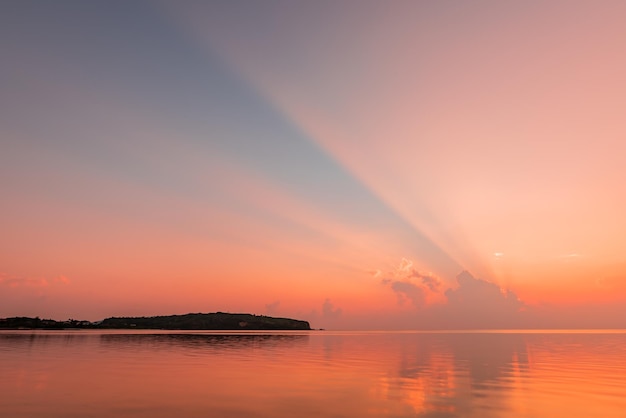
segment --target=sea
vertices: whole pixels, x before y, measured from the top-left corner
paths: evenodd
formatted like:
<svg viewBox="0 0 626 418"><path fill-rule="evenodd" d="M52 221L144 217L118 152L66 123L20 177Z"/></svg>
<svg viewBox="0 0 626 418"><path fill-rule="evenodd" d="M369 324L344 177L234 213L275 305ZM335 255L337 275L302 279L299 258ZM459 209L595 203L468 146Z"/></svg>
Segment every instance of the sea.
<svg viewBox="0 0 626 418"><path fill-rule="evenodd" d="M94 330L50 331L0 331L0 416L9 418L162 417L317 417L585 417L626 417L626 331L544 331L376 332L305 331L299 332L122 331Z"/></svg>

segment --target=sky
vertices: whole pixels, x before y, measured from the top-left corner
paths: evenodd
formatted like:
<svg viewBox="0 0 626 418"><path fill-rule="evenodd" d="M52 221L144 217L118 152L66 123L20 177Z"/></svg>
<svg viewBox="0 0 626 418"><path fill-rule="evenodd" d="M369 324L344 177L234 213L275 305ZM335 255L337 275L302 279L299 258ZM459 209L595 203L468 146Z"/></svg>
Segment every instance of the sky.
<svg viewBox="0 0 626 418"><path fill-rule="evenodd" d="M580 328L626 328L626 106L625 3L621 1L313 1L104 1L100 2L8 0L0 6L0 317L27 316L96 320L111 316L145 316L202 312L244 312L309 320L312 326L336 329Z"/></svg>

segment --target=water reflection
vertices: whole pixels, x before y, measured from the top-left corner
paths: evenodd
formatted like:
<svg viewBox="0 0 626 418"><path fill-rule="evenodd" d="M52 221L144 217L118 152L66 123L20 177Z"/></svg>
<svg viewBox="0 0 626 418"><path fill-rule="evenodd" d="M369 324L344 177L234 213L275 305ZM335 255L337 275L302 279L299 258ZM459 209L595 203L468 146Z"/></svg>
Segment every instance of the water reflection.
<svg viewBox="0 0 626 418"><path fill-rule="evenodd" d="M619 417L626 408L625 368L622 364L626 354L626 334L376 333L232 334L54 332L0 332L0 402L7 417L80 417L84 416L167 417L175 414L182 417L218 416L225 417L351 417L355 416L432 417L515 417L588 416Z"/></svg>
<svg viewBox="0 0 626 418"><path fill-rule="evenodd" d="M466 368L469 373L469 377L473 387L480 388L489 386L497 389L498 385L493 384L513 375L514 369L528 369L528 354L525 340L528 336L520 334L481 334L478 339L475 334L452 334L444 337L452 351L457 368Z"/></svg>
<svg viewBox="0 0 626 418"><path fill-rule="evenodd" d="M397 376L390 376L383 384L390 391L394 390L393 396L409 407L414 416L442 417L459 416L500 416L506 409L505 403L509 392L513 390L515 375L528 367L528 356L525 336L517 334L469 334L457 333L424 335L416 339L409 338L402 344L403 352L400 358ZM480 398L490 398L484 403Z"/></svg>
<svg viewBox="0 0 626 418"><path fill-rule="evenodd" d="M237 350L248 350L254 348L265 348L269 349L307 342L308 334L223 334L187 334L165 333L163 334L106 334L100 335L100 342L103 346L112 347L147 347L166 350L183 348L184 349L209 350L215 352Z"/></svg>

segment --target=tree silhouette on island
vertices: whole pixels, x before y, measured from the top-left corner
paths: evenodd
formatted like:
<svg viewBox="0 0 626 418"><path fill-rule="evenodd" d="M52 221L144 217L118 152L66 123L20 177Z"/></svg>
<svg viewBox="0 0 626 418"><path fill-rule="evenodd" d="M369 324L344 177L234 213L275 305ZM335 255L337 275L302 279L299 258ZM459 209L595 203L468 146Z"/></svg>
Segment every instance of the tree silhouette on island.
<svg viewBox="0 0 626 418"><path fill-rule="evenodd" d="M181 315L158 316L148 317L112 317L99 321L93 322L70 319L66 321L25 317L16 317L0 319L0 329L151 329L174 330L310 330L310 324L306 321L284 318L278 318L266 316L240 313L230 314L232 313L215 312L217 313L192 313Z"/></svg>

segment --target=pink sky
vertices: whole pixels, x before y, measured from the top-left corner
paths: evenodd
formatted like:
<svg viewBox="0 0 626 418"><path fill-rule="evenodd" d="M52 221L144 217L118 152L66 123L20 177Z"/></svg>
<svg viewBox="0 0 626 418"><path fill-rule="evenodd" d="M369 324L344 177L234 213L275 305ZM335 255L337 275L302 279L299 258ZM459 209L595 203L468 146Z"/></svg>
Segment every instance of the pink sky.
<svg viewBox="0 0 626 418"><path fill-rule="evenodd" d="M59 8L27 2L1 6L0 31L7 70L0 75L0 184L3 204L0 209L0 315L98 319L108 316L224 311L290 316L308 320L318 328L624 327L626 304L625 255L626 111L624 2L483 2L366 2L158 4L138 2L126 10L121 2L87 6L61 2Z"/></svg>

